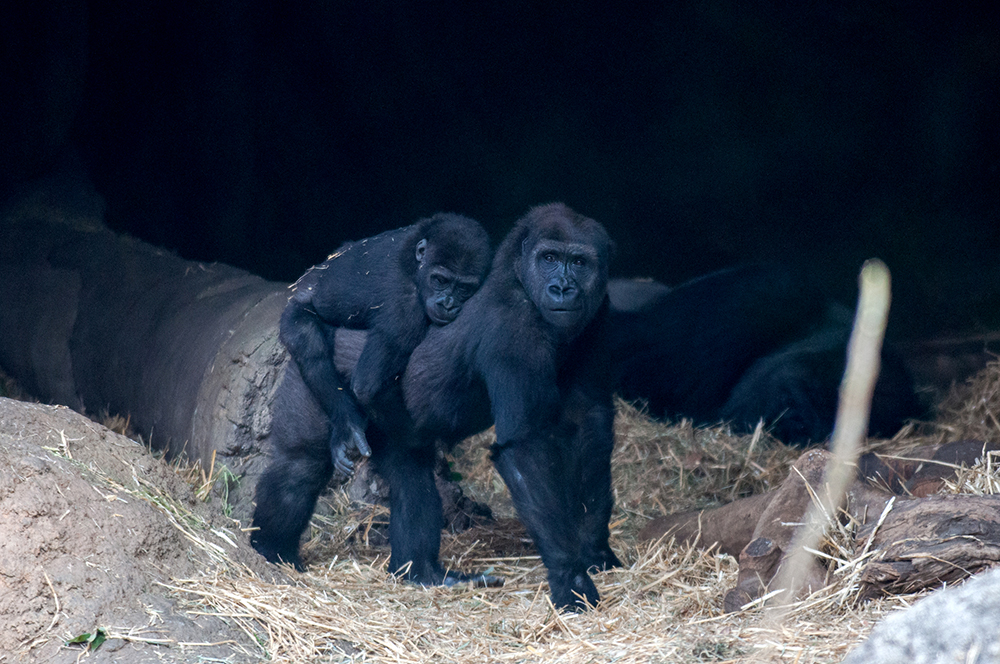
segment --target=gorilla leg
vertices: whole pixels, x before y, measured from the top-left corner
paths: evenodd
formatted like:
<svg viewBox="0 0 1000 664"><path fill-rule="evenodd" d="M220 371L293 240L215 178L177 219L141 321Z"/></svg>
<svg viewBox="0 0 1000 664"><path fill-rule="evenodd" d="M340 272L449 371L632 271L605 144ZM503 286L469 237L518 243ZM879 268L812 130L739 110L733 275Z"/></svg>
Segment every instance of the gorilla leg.
<svg viewBox="0 0 1000 664"><path fill-rule="evenodd" d="M318 497L332 477L333 467L327 450L324 445L318 449L316 454L308 455L279 453L263 473L258 483L253 524L257 529L251 535L251 542L255 549L271 562L285 562L293 564L300 572L303 568L299 554L299 540L313 513Z"/></svg>
<svg viewBox="0 0 1000 664"><path fill-rule="evenodd" d="M556 607L578 610L597 603L600 595L587 572L588 563L582 559L579 530L582 522L583 504L569 497L577 493L568 486L574 478L567 473L565 462L557 444L543 438L494 446L492 455L495 466L509 489L520 519L527 529L537 548L548 571L548 578L553 601Z"/></svg>
<svg viewBox="0 0 1000 664"><path fill-rule="evenodd" d="M298 552L300 536L311 518L318 497L332 476L333 466L328 445L330 429L326 415L302 379L295 364L290 362L275 397L270 438L272 459L258 481L251 544L271 562L289 562L302 569Z"/></svg>
<svg viewBox="0 0 1000 664"><path fill-rule="evenodd" d="M439 560L441 531L445 523L440 495L435 482L436 450L432 444L407 445L373 427L369 431L373 462L376 470L390 485L390 514L389 537L391 549L389 572L421 585L451 585L470 582L478 586L503 586L502 578L481 574L468 574L444 569Z"/></svg>
<svg viewBox="0 0 1000 664"><path fill-rule="evenodd" d="M605 570L622 566L621 562L611 549L609 543L609 524L613 507L613 497L611 483L611 457L613 450L613 410L595 407L584 420L567 453L575 473L569 476L577 479L568 483L571 488L576 487L579 493L576 502L584 506L579 531L581 557L588 570Z"/></svg>
<svg viewBox="0 0 1000 664"><path fill-rule="evenodd" d="M391 548L389 571L426 586L444 583L444 573L439 561L440 535L444 520L441 500L434 481L435 452L433 446L407 447L372 431L371 443L376 471L390 484L390 516L389 537Z"/></svg>

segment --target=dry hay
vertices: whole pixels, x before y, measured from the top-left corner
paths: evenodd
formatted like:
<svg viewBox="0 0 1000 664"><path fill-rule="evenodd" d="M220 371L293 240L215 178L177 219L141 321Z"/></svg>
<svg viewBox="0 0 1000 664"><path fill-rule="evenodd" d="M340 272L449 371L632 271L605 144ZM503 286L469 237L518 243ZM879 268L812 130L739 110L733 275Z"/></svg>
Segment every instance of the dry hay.
<svg viewBox="0 0 1000 664"><path fill-rule="evenodd" d="M954 387L938 408L938 417L935 423L935 429L948 441L954 440L971 439L984 440L995 439L1000 432L1000 360L994 360L962 385Z"/></svg>
<svg viewBox="0 0 1000 664"><path fill-rule="evenodd" d="M456 450L452 462L473 498L488 501L498 516L496 523L443 537L442 559L447 567L494 572L508 580L504 588L421 588L393 580L386 572L388 549L381 534L387 517L384 507L352 505L342 494L329 495L335 517L313 524L311 540L303 548L310 569L302 575L289 570L290 584L271 583L238 566L221 565L195 578L171 579L162 584L193 613L220 616L241 628L260 648L252 657L275 662L539 662L839 662L886 612L910 604L917 596L900 596L857 604L858 574L870 551L854 552L852 524L834 523L818 553L831 569L831 585L790 607L782 617L756 604L736 614L723 614L723 596L736 582L737 564L734 558L667 541L639 543L635 535L649 518L664 513L714 505L778 486L800 452L776 443L760 430L749 436L734 436L724 427L697 428L685 421L671 426L651 421L630 405L618 403L617 445L613 463L616 510L612 520L612 545L627 566L594 576L603 600L594 612L561 615L549 603L544 568L514 516L503 484L493 471L487 456L488 434ZM947 416L919 431L911 427L891 442L874 441L879 448L904 449L934 440L970 437L970 431L993 437L1000 369L995 363L963 389L965 402L949 401ZM997 457L987 456L976 468L960 470L950 492L995 492L1000 483Z"/></svg>
<svg viewBox="0 0 1000 664"><path fill-rule="evenodd" d="M492 469L486 451L488 434L456 450L452 461L474 499L488 501L498 516L497 523L443 536L442 559L447 567L489 571L507 578L504 588L422 588L391 580L386 571L388 549L376 535L387 517L384 508L351 506L344 496L331 496L337 517L314 525L313 538L304 548L310 567L306 574L291 573L293 585L275 585L247 575L220 574L170 582L174 593L190 601L192 610L221 614L238 623L261 644L260 656L271 661L512 662L833 662L842 659L886 612L911 603L917 596L897 597L857 604L857 577L870 552L854 553L852 524L834 524L819 553L831 568L833 581L828 587L791 606L780 620L768 609L754 606L734 615L722 613L724 593L736 584L736 559L667 541L640 543L635 535L651 516L718 504L778 486L800 451L780 445L760 430L749 436L734 436L724 427L698 428L685 421L674 425L653 422L631 405L619 403L613 468L617 510L612 520L612 544L627 567L595 576L603 600L597 610L577 615L554 612L548 599L544 568L514 516L502 482ZM960 427L955 422L940 422L918 435L912 427L892 442L874 441L875 446L914 446ZM956 481L953 491L974 491L972 483L997 485L996 459L986 458L991 466L965 471L969 479Z"/></svg>

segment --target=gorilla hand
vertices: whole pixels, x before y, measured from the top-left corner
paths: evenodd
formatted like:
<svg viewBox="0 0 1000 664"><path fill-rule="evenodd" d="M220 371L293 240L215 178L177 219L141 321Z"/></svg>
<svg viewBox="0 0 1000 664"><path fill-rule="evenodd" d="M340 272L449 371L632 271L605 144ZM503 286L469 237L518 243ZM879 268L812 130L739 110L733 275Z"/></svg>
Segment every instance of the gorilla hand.
<svg viewBox="0 0 1000 664"><path fill-rule="evenodd" d="M347 476L352 475L354 468L354 463L349 454L352 450L361 457L366 458L370 457L371 450L364 432L366 427L352 422L347 425L347 439L336 440L331 438L330 445L332 460L336 470ZM335 430L333 436L339 435L340 431Z"/></svg>

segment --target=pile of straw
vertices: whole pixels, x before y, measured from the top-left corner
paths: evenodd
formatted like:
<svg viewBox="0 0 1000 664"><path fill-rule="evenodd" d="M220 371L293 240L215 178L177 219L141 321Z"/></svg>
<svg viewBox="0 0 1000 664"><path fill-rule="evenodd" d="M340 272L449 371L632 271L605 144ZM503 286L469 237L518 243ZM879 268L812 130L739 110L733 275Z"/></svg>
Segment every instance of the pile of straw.
<svg viewBox="0 0 1000 664"><path fill-rule="evenodd" d="M642 543L635 536L651 516L712 505L776 487L800 452L775 443L763 430L748 436L733 436L725 427L697 428L686 422L670 425L650 420L633 407L620 402L614 463L615 514L612 520L612 545L626 566L594 577L603 598L596 610L576 615L555 612L548 599L544 568L516 519L502 483L493 471L487 457L488 434L468 442L454 453L454 465L471 497L491 504L498 521L443 538L442 560L448 567L489 572L506 577L504 588L421 588L393 580L386 572L388 549L380 535L388 516L383 507L351 505L342 494L330 496L336 517L313 525L313 538L304 548L309 571L301 575L290 571L291 585L270 584L243 570L223 567L200 578L174 579L167 585L192 611L219 614L235 622L260 645L259 658L273 662L337 661L482 663L487 662L793 662L799 664L840 661L886 612L911 604L917 596L900 596L864 603L857 602L857 579L867 554L854 552L851 523L833 525L819 552L832 571L832 584L781 612L757 606L732 615L722 613L723 595L736 584L737 563L734 558L666 541ZM941 419L919 432L909 428L891 442L874 442L879 447L906 447L970 436L995 437L1000 429L994 414L1000 410L1000 366L994 363L945 403ZM997 457L988 457L977 468L960 471L948 491L976 493L995 492L1000 486Z"/></svg>

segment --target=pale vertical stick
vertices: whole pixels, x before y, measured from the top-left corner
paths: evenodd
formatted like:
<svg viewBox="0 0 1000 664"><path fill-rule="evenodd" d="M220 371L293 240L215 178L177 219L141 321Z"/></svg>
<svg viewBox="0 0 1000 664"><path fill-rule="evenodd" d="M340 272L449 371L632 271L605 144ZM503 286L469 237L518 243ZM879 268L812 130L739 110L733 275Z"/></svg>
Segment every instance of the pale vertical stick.
<svg viewBox="0 0 1000 664"><path fill-rule="evenodd" d="M848 348L846 370L841 384L838 407L831 444L832 457L825 472L825 490L814 487L819 502L812 503L795 538L793 546L771 586L772 590L786 588L777 601L779 605L786 605L793 601L800 590L812 556L806 549L816 549L831 517L836 519L836 511L842 503L847 489L856 472L856 463L868 426L872 398L880 367L880 355L887 321L890 299L890 276L887 266L877 258L865 261L859 277L860 293L854 325Z"/></svg>

